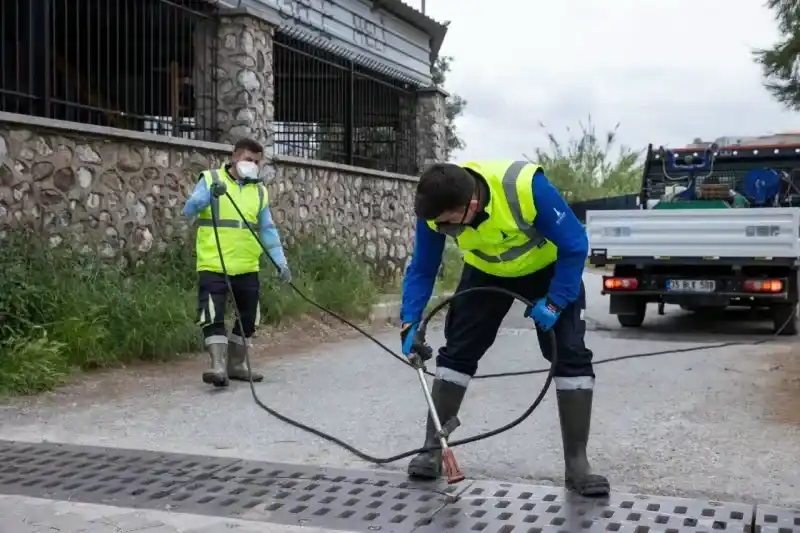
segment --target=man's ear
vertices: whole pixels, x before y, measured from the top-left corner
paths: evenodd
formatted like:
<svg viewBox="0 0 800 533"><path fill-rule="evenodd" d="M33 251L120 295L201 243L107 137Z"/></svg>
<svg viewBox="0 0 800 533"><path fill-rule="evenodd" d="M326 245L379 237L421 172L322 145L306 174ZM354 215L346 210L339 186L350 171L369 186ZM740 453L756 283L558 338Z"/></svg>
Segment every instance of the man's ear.
<svg viewBox="0 0 800 533"><path fill-rule="evenodd" d="M477 212L479 205L479 204L477 199L471 199L469 205L469 211L472 212Z"/></svg>

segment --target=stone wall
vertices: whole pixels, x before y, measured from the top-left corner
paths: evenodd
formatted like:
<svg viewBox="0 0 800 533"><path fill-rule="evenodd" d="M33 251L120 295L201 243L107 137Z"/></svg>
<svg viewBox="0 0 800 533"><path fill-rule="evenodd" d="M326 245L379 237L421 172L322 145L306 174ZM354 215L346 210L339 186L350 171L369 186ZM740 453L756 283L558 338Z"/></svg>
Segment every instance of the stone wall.
<svg viewBox="0 0 800 533"><path fill-rule="evenodd" d="M0 237L21 224L42 231L54 245L75 237L84 249L95 251L105 258L136 262L175 238L191 234L191 224L182 214L183 205L201 170L218 165L233 149L228 145L163 138L141 133L0 113ZM414 178L337 165L286 158L276 160L275 179L268 184L273 214L284 239L325 226L327 240L352 245L385 277L395 278L402 272L414 234L411 215Z"/></svg>
<svg viewBox="0 0 800 533"><path fill-rule="evenodd" d="M375 268L383 280L398 280L412 251L414 231L413 198L416 182L413 178L332 164L306 161L301 159L282 157L278 158L276 179L268 185L271 201L273 217L281 230L289 235L296 235L319 231L320 226L325 230L322 236L324 241L351 246Z"/></svg>

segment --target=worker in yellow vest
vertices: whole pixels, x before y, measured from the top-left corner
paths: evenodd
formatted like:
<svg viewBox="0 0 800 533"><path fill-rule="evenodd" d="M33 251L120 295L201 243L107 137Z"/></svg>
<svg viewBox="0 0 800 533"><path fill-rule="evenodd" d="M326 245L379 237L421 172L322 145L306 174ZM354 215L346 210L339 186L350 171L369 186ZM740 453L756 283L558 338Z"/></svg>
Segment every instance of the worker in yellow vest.
<svg viewBox="0 0 800 533"><path fill-rule="evenodd" d="M244 345L251 345L251 338L260 320L260 287L259 276L262 247L243 221L228 196L233 200L248 222L258 233L269 254L279 266L279 276L285 282L291 282L291 274L268 204L268 193L259 175L259 168L263 155L263 148L255 140L243 139L235 144L231 161L220 168L203 171L184 209L185 216L197 216L196 261L199 288L197 323L202 328L206 347L211 359L211 367L201 375L204 382L219 387L227 386L230 380L249 380ZM225 325L225 308L229 291L224 271L229 275L233 295L242 324L242 330L237 320L228 336ZM216 214L219 245L216 240L212 219L212 205ZM252 381L263 381L263 374L252 371ZM222 253L223 267L219 249Z"/></svg>
<svg viewBox="0 0 800 533"><path fill-rule="evenodd" d="M583 314L586 304L582 276L588 251L586 231L540 166L526 161L471 161L462 165L434 164L421 175L416 191L415 212L417 219L414 252L404 278L401 311L403 352L408 355L423 348L414 334L432 292L447 236L451 236L464 254L464 266L457 292L475 286L501 287L522 295L535 303L524 315L534 321L542 354L549 358L552 348L548 331L552 329L556 339L557 359L554 377L563 444L566 487L586 496L609 494L609 480L592 471L587 456L594 382L592 352L584 345L585 325ZM494 292L475 292L452 300L445 322L445 346L439 350L432 394L442 424L457 415L470 381L478 369L479 360L490 347L514 299L508 295ZM414 456L407 470L411 477L431 479L441 476L442 458L440 450ZM424 447L436 446L439 442L429 416Z"/></svg>

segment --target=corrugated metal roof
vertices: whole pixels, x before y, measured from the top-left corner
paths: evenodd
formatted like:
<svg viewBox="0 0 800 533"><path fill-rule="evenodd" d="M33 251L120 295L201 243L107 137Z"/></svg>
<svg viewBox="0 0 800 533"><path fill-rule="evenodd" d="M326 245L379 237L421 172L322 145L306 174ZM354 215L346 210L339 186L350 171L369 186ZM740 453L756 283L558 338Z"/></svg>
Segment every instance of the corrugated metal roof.
<svg viewBox="0 0 800 533"><path fill-rule="evenodd" d="M441 23L426 15L401 0L371 0L376 8L381 8L431 36L431 63L433 63L437 58L445 37L449 25L449 21Z"/></svg>
<svg viewBox="0 0 800 533"><path fill-rule="evenodd" d="M430 67L437 59L449 25L449 21L441 23L427 16L420 11L400 0L344 0L360 4L361 9L382 10L418 30L429 37L430 54L429 58L430 65L425 65L425 73L409 67L409 72L383 63L374 57L369 57L356 51L348 50L348 45L343 47L332 41L327 42L318 38L313 31L305 33L295 28L293 24L282 24L282 30L315 45L325 48L345 57L349 57L359 63L416 85L433 83L430 76ZM220 7L252 9L257 12L276 9L276 0L207 0ZM424 61L424 55L420 55L415 61Z"/></svg>

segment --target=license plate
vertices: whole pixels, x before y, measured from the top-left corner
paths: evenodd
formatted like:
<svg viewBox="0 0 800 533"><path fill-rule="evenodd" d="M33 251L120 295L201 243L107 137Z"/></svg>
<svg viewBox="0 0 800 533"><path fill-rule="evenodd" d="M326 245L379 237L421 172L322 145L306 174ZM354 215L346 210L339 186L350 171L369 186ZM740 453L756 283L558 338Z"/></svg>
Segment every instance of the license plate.
<svg viewBox="0 0 800 533"><path fill-rule="evenodd" d="M679 279L675 280L668 280L667 285L667 291L684 292L712 292L716 289L716 284L714 280L690 280Z"/></svg>

